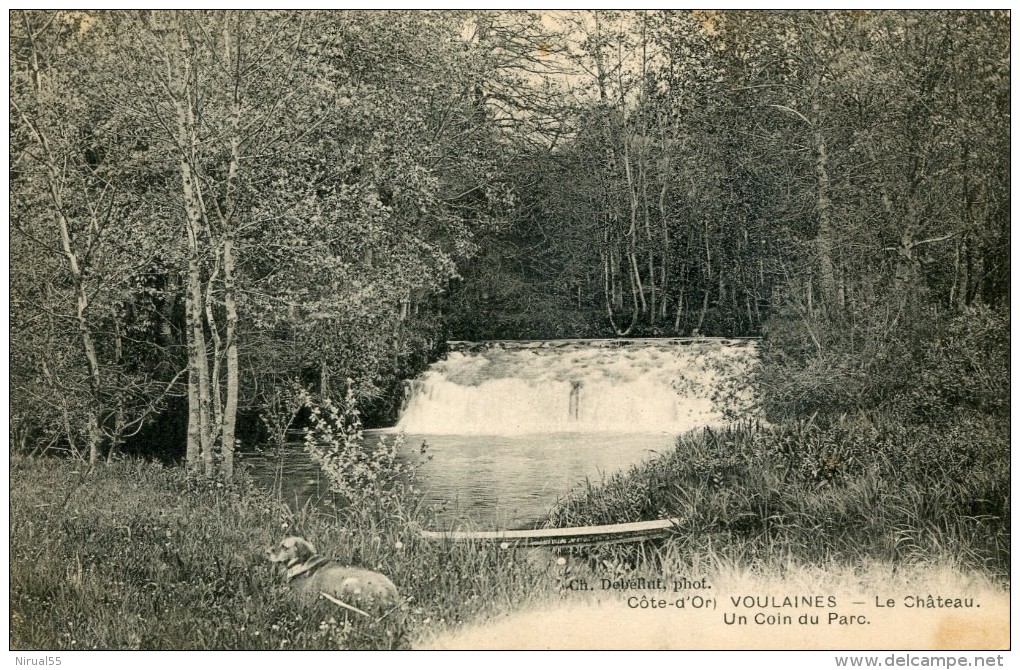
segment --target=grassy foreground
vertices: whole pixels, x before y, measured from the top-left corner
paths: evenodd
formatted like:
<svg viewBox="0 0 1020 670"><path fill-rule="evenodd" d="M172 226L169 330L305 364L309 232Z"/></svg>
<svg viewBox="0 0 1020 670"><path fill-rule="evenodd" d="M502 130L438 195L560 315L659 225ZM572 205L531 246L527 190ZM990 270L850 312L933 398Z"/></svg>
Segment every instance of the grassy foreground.
<svg viewBox="0 0 1020 670"><path fill-rule="evenodd" d="M980 425L937 435L875 423L847 422L824 429L803 425L704 434L680 439L676 451L566 498L553 520L557 525L617 522L676 515L684 519L683 529L668 541L576 551L566 556L478 543L456 545L421 541L415 533L416 514L391 501L343 515L291 511L249 483L227 486L150 463L131 461L90 469L70 461L11 458L11 649L400 649L433 641L461 625L494 620L514 611L546 609L565 599L580 606L594 597L568 589L571 580L650 576L702 576L716 585L785 582L901 591L934 581L960 592L1009 590L1008 438ZM288 533L304 535L337 560L385 571L410 600L380 620L368 620L325 601L310 604L296 601L265 558L265 550Z"/></svg>
<svg viewBox="0 0 1020 670"><path fill-rule="evenodd" d="M822 428L808 421L757 428L747 426L680 437L675 450L598 484L590 484L565 499L554 516L554 525L569 526L678 517L682 525L674 541L679 552L692 556L709 554L724 546L726 554L744 564L786 556L805 565L825 565L835 561L857 566L873 560L903 567L948 562L1006 584L1010 568L1010 472L1008 427L980 420L940 426L907 425L876 415L844 418ZM621 560L640 560L640 549L627 547L604 550Z"/></svg>
<svg viewBox="0 0 1020 670"><path fill-rule="evenodd" d="M552 581L520 551L421 543L400 516L382 517L393 510L367 510L356 525L340 525L328 515L305 513L296 518L259 489L244 484L233 487L186 476L182 471L136 460L92 469L67 461L15 458L11 462L11 649L356 649L407 648L413 634L520 604L545 593ZM265 551L288 533L304 534L337 560L383 570L413 599L380 621L370 621L323 601L309 605L294 598L265 558Z"/></svg>

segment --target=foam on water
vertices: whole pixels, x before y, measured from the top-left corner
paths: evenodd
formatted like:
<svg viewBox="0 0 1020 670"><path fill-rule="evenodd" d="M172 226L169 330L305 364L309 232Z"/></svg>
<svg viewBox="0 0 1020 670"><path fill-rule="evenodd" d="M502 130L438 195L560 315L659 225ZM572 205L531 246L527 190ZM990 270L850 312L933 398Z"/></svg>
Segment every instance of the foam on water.
<svg viewBox="0 0 1020 670"><path fill-rule="evenodd" d="M447 358L436 363L420 379L409 382L405 406L396 429L415 434L476 435L517 435L537 433L638 432L680 432L725 422L725 409L738 413L751 402L748 372L757 352L753 340L676 340L665 340L456 343Z"/></svg>
<svg viewBox="0 0 1020 670"><path fill-rule="evenodd" d="M726 422L726 409L739 418L749 418L751 373L757 344L748 341L702 340L631 340L452 343L448 358L437 362L419 379L408 382L407 404L397 427L364 432L367 446L395 432L404 432L404 459L417 460L421 443L426 440L431 459L422 467L420 485L426 505L434 510L437 523L445 527L514 528L541 522L564 494L586 481L595 482L672 448L678 433ZM307 499L319 500L328 485L315 465L300 448L253 465L271 485L280 485L284 498L299 508Z"/></svg>

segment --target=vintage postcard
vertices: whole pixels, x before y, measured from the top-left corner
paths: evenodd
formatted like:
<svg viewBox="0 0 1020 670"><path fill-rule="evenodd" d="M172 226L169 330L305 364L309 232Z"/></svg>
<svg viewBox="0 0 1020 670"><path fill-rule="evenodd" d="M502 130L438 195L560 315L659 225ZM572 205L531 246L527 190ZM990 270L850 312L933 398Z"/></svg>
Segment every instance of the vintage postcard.
<svg viewBox="0 0 1020 670"><path fill-rule="evenodd" d="M14 10L9 13L10 652L16 666L97 661L80 651L657 650L784 652L784 665L1002 666L1010 651L1010 108L1010 12L1003 10Z"/></svg>

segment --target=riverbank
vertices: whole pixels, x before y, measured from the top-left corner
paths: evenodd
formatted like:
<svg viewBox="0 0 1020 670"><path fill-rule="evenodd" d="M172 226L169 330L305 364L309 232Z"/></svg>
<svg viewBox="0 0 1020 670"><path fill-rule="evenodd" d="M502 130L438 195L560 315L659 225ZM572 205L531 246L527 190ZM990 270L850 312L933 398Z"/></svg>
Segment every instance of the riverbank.
<svg viewBox="0 0 1020 670"><path fill-rule="evenodd" d="M815 552L805 551L812 533L824 532L825 524L776 529L776 511L766 514L764 528L741 513L734 489L725 495L709 478L697 495L710 504L703 514L717 514L722 499L733 513L728 524L703 522L669 541L565 554L473 543L423 542L414 531L423 511L387 504L342 517L309 510L293 512L247 481L230 487L150 463L126 462L90 469L69 461L17 458L11 460L11 649L394 649L420 647L556 646L554 625L544 627L544 637L529 638L539 614L583 627L586 617L602 608L632 623L648 617L640 607L629 607L629 598L658 598L661 585L674 607L679 597L713 597L724 606L728 597L765 593L821 597L825 616L846 609L858 598L892 597L903 606L903 598L929 593L969 599L987 619L1009 591L1000 567L1004 550L1008 567L1008 523L965 517L938 536L930 530L947 518L924 519L916 529L889 525L890 537L929 542L929 551L897 555L876 553L875 546L849 551L858 538L876 534L869 525L862 536L839 496L818 492L812 503L830 524L841 514L846 543L838 545L823 535ZM310 605L296 600L265 559L265 550L287 533L303 534L337 560L381 570L394 580L407 600L402 608L375 622L322 601ZM630 489L665 504L676 499L668 484L649 489L652 474L691 460L681 441L680 450L590 491L606 513L624 513L607 491ZM606 649L647 642L669 647L697 645L690 636L657 642L604 637L592 643ZM722 610L700 616L687 609L675 616L694 617L705 626L721 626ZM976 620L977 608L938 611L964 622ZM733 446L736 459L751 459L731 438L719 443L718 457ZM861 648L874 648L878 628L858 633ZM576 499L566 501L560 521L578 519ZM969 529L970 544L938 544ZM872 507L875 523L892 523L891 512ZM754 637L736 636L732 646L757 648ZM746 480L746 501L757 501L754 479ZM876 499L895 509L897 499L884 494ZM672 590L685 579L692 582L687 592Z"/></svg>
<svg viewBox="0 0 1020 670"><path fill-rule="evenodd" d="M1006 584L1010 571L1009 424L977 420L937 426L907 425L886 416L861 414L822 425L804 421L757 427L745 426L681 436L675 450L569 495L557 508L552 526L592 525L677 517L682 523L672 543L680 554L691 555L720 553L739 561L787 556L798 564L823 565L835 560L855 566L875 560L904 567L948 562ZM612 547L591 552L594 557L611 556L616 560L638 561L640 548Z"/></svg>
<svg viewBox="0 0 1020 670"><path fill-rule="evenodd" d="M614 545L574 550L563 568L567 591L563 600L452 630L421 641L427 648L782 649L1005 649L1009 647L1010 536L1008 427L985 419L938 426L904 425L894 419L874 414L842 418L825 426L804 422L693 433L679 438L676 449L601 482L588 484L563 500L553 517L553 526L592 525L663 518L679 518L678 530L669 541Z"/></svg>
<svg viewBox="0 0 1020 670"><path fill-rule="evenodd" d="M309 509L294 513L248 482L230 487L147 462L131 461L91 469L67 460L13 458L11 462L11 649L396 649L409 647L413 637L432 627L453 626L495 611L505 611L556 592L553 577L532 565L525 553L488 546L453 546L419 541L410 523L411 511L392 508L363 510L359 517L342 519ZM295 599L266 559L265 550L292 532L312 539L321 551L340 561L380 570L394 579L409 602L380 621L368 620L325 601L307 605Z"/></svg>

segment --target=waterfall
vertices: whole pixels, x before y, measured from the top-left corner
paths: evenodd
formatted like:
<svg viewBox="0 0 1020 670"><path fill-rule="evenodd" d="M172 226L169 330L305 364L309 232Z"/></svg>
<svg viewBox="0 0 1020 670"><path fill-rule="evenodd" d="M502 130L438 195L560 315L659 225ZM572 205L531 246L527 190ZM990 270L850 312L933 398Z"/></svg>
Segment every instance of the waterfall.
<svg viewBox="0 0 1020 670"><path fill-rule="evenodd" d="M433 364L423 376L406 384L404 406L396 429L415 434L476 435L515 435L541 433L679 432L725 422L726 410L740 417L751 410L753 398L748 378L758 350L754 340L672 339L451 342L448 357Z"/></svg>

